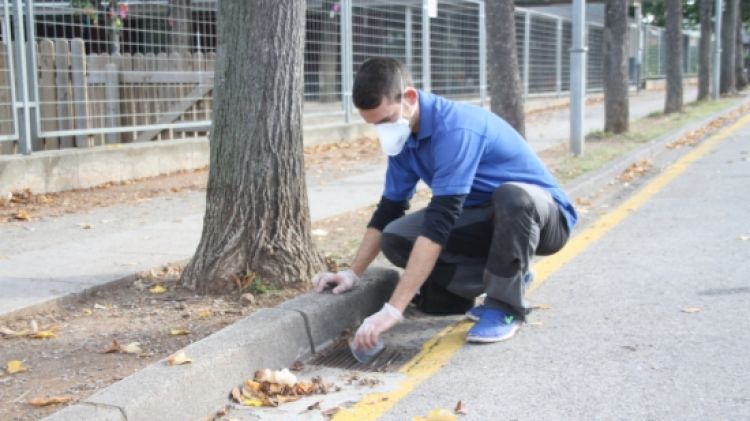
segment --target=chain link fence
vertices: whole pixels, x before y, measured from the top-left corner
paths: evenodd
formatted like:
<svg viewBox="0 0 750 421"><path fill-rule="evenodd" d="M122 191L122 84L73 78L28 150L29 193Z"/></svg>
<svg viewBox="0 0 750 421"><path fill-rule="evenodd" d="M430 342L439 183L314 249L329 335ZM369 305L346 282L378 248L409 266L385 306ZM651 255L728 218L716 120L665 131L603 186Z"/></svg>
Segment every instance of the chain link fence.
<svg viewBox="0 0 750 421"><path fill-rule="evenodd" d="M211 122L213 75L216 57L216 0L0 0L0 155L111 144L205 137ZM304 68L305 128L350 124L356 117L351 102L351 87L356 69L368 57L386 55L399 59L409 67L416 87L458 100L487 104L487 44L483 0L307 0ZM569 53L572 29L570 19L529 9L517 9L515 17L519 66L524 95L565 95L569 85ZM638 31L634 23L630 29L631 79L664 77L664 29L650 26L642 28L643 62L638 70ZM595 21L587 26L588 55L587 80L589 91L602 89L603 55L603 26ZM685 34L685 74L697 73L697 34Z"/></svg>

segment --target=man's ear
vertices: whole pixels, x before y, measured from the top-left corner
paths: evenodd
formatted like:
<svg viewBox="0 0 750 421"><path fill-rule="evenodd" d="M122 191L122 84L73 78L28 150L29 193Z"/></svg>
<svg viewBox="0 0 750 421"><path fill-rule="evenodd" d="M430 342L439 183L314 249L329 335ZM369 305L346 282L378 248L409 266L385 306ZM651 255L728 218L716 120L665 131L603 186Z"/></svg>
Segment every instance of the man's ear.
<svg viewBox="0 0 750 421"><path fill-rule="evenodd" d="M412 87L405 87L404 97L409 105L413 106L417 103L418 99L418 94L416 88Z"/></svg>

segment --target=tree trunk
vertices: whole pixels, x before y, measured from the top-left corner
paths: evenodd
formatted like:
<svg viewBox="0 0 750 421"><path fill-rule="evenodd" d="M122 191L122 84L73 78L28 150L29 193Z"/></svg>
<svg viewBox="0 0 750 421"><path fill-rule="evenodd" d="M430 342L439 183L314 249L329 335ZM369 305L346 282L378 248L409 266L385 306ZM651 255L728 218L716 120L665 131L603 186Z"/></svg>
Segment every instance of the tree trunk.
<svg viewBox="0 0 750 421"><path fill-rule="evenodd" d="M192 26L191 0L169 0L169 12L171 28L171 33L170 52L187 53L191 51L191 38L193 33Z"/></svg>
<svg viewBox="0 0 750 421"><path fill-rule="evenodd" d="M698 88L698 93L697 100L708 100L710 88L710 67L712 22L711 23L712 6L713 0L699 0L700 4L700 29L701 33L700 37L699 50Z"/></svg>
<svg viewBox="0 0 750 421"><path fill-rule="evenodd" d="M288 0L269 7L268 2L218 1L218 59L215 73L214 104L210 146L210 166L202 237L195 254L182 275L181 284L204 293L221 293L233 289L235 282L253 276L281 287L306 280L323 265L310 236L310 221L303 163L302 127L303 69L303 44L305 25L305 0Z"/></svg>
<svg viewBox="0 0 750 421"><path fill-rule="evenodd" d="M736 67L734 62L736 57L736 34L737 10L738 0L726 0L725 4L725 8L722 19L722 36L721 44L722 48L721 61L720 92L723 94L734 92L736 85Z"/></svg>
<svg viewBox="0 0 750 421"><path fill-rule="evenodd" d="M506 1L492 1L486 2L486 23L488 35L489 76L491 103L491 111L503 118L523 136L525 135L524 107L517 58L514 7L514 1L508 0Z"/></svg>
<svg viewBox="0 0 750 421"><path fill-rule="evenodd" d="M737 9L736 32L735 63L736 67L735 71L736 77L736 88L738 91L744 89L748 83L744 70L743 48L742 39L742 2L738 1Z"/></svg>
<svg viewBox="0 0 750 421"><path fill-rule="evenodd" d="M621 133L628 130L629 118L628 75L628 29L627 14L628 0L607 0L605 8L604 46L603 51L604 65L605 126L603 130L614 133Z"/></svg>
<svg viewBox="0 0 750 421"><path fill-rule="evenodd" d="M665 0L666 11L666 46L667 50L666 65L666 96L664 112L667 114L681 111L683 104L683 64L682 57L683 53L682 20L682 4L681 0Z"/></svg>

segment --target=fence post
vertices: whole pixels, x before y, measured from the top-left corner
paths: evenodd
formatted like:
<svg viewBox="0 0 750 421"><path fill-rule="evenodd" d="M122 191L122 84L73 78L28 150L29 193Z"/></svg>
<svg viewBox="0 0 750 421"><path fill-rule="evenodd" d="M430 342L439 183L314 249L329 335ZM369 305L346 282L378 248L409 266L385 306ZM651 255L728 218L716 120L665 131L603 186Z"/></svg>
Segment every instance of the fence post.
<svg viewBox="0 0 750 421"><path fill-rule="evenodd" d="M82 131L87 128L87 85L85 72L86 70L86 58L84 41L81 39L73 39L71 42L71 70L73 97L75 116L75 130ZM80 133L75 136L75 147L89 147L88 135Z"/></svg>
<svg viewBox="0 0 750 421"><path fill-rule="evenodd" d="M715 40L714 51L713 76L712 97L715 100L719 99L720 80L722 47L721 40L722 8L722 0L716 0L714 11L714 36Z"/></svg>
<svg viewBox="0 0 750 421"><path fill-rule="evenodd" d="M340 25L341 37L341 53L342 57L341 62L342 88L342 105L345 115L345 120L347 123L351 122L353 113L352 102L353 68L353 56L352 15L352 0L343 0L341 4L341 21Z"/></svg>
<svg viewBox="0 0 750 421"><path fill-rule="evenodd" d="M523 66L523 93L524 101L528 98L529 90L529 79L530 71L529 73L530 59L530 46L531 24L531 15L529 11L525 11L524 28Z"/></svg>
<svg viewBox="0 0 750 421"><path fill-rule="evenodd" d="M487 98L487 39L485 7L485 3L481 2L479 5L479 84L480 106L484 106Z"/></svg>
<svg viewBox="0 0 750 421"><path fill-rule="evenodd" d="M38 79L37 54L35 34L35 21L34 16L33 1L27 0L25 3L25 27L27 39L25 45L25 51L27 63L28 90L29 106L28 113L30 125L30 139L34 150L43 150L43 140L38 136L41 129L39 109Z"/></svg>
<svg viewBox="0 0 750 421"><path fill-rule="evenodd" d="M16 59L14 73L17 77L17 91L21 105L17 107L17 117L19 121L18 140L19 151L23 154L28 155L32 153L31 130L31 122L29 112L30 105L29 98L27 66L23 35L25 32L24 25L22 0L14 0L13 18L16 31L15 47L14 51Z"/></svg>
<svg viewBox="0 0 750 421"><path fill-rule="evenodd" d="M407 5L405 8L405 51L406 67L412 72L413 60L413 14L412 7Z"/></svg>
<svg viewBox="0 0 750 421"><path fill-rule="evenodd" d="M422 89L426 92L431 92L431 58L430 27L429 4L430 0L422 0Z"/></svg>
<svg viewBox="0 0 750 421"><path fill-rule="evenodd" d="M5 54L0 61L7 60L2 67L8 69L7 74L0 74L0 82L5 82L9 88L10 97L8 107L8 113L12 129L12 133L17 136L19 132L19 125L18 118L14 117L16 114L17 91L15 81L15 63L12 50L15 44L11 42L10 29L11 16L8 1L3 1L3 26L0 30L3 33L2 42L4 46ZM0 154L11 154L15 152L13 142L0 142ZM4 123L0 127L7 128Z"/></svg>
<svg viewBox="0 0 750 421"><path fill-rule="evenodd" d="M558 96L561 95L562 89L562 66L563 24L562 18L557 18L556 39L556 92Z"/></svg>
<svg viewBox="0 0 750 421"><path fill-rule="evenodd" d="M113 63L108 63L104 69L106 74L105 95L106 100L105 103L106 110L105 115L105 127L112 128L119 126L118 121L120 114L119 75L118 66ZM106 133L106 144L112 144L119 143L119 133L114 132Z"/></svg>

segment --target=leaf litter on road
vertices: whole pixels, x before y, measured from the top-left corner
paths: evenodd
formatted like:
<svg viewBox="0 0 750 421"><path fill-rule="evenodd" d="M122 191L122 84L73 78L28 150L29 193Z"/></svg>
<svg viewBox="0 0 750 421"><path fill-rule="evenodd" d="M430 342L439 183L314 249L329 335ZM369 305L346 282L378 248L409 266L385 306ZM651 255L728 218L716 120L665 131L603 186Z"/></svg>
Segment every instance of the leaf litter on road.
<svg viewBox="0 0 750 421"><path fill-rule="evenodd" d="M286 368L281 370L274 370L266 369L256 371L254 378L248 380L240 387L233 388L231 393L233 400L245 406L251 406L276 407L284 403L295 401L304 396L310 396L316 394L326 394L333 388L333 384L327 384L319 377L315 377L309 381L301 381ZM308 409L320 409L320 403L311 405Z"/></svg>

